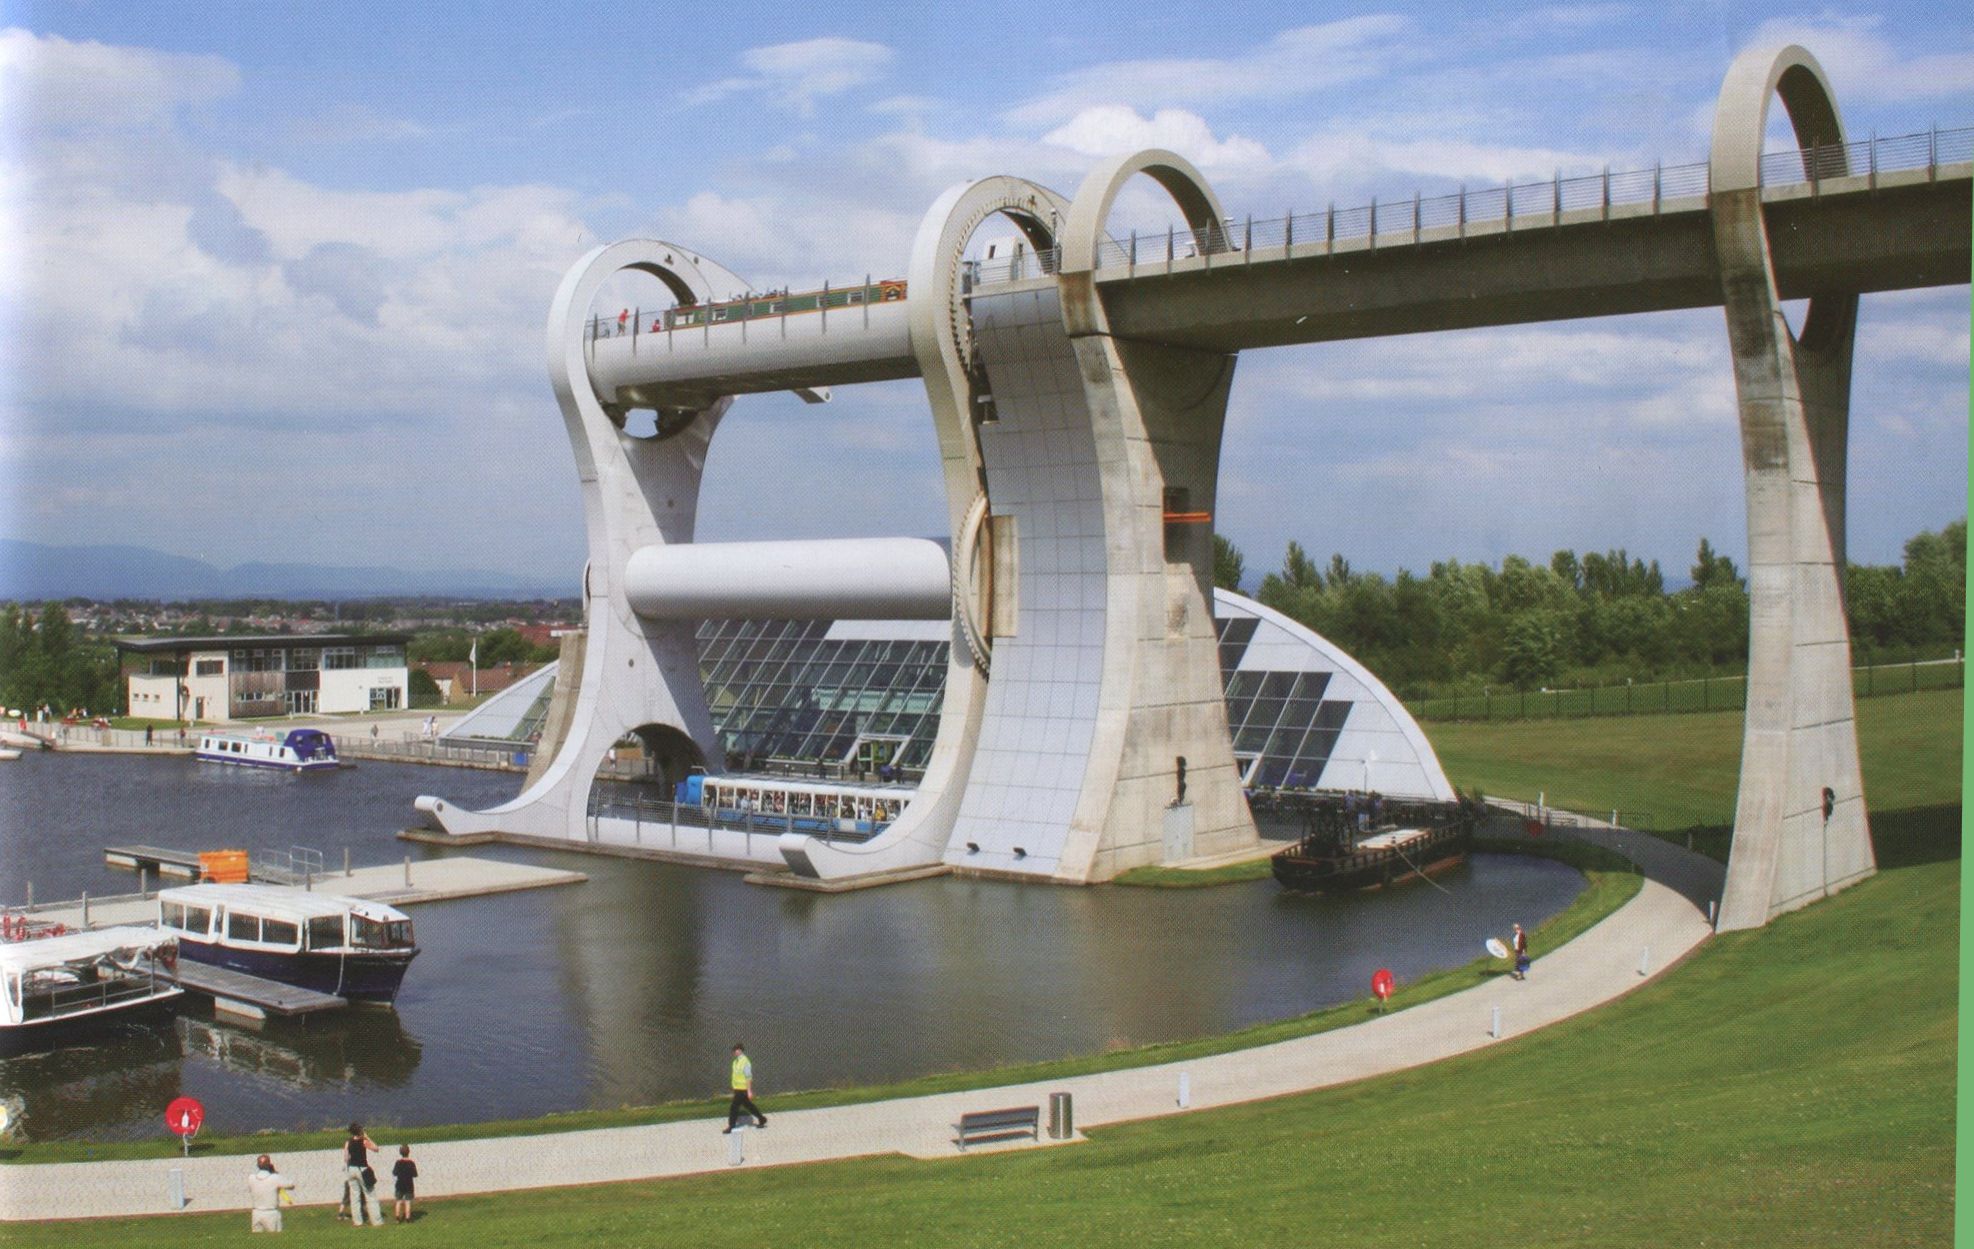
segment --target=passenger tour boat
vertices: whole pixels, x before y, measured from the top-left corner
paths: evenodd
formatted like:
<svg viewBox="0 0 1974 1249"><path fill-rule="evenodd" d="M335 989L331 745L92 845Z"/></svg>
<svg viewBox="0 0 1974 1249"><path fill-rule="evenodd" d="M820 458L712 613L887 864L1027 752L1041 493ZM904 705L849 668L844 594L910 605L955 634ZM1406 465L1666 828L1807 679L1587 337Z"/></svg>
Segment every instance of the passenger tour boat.
<svg viewBox="0 0 1974 1249"><path fill-rule="evenodd" d="M291 730L283 737L266 731L250 734L202 732L194 757L202 761L281 769L298 772L334 769L340 766L333 739L323 730L305 728Z"/></svg>
<svg viewBox="0 0 1974 1249"><path fill-rule="evenodd" d="M51 1049L93 1038L127 1025L156 1022L171 1017L183 992L171 973L177 952L174 936L148 927L124 926L72 931L9 915L0 921L0 1051L9 1054Z"/></svg>
<svg viewBox="0 0 1974 1249"><path fill-rule="evenodd" d="M158 893L160 930L178 939L183 957L359 1002L392 1003L409 965L418 953L411 920L403 912L381 903L280 885L209 883L163 889Z"/></svg>

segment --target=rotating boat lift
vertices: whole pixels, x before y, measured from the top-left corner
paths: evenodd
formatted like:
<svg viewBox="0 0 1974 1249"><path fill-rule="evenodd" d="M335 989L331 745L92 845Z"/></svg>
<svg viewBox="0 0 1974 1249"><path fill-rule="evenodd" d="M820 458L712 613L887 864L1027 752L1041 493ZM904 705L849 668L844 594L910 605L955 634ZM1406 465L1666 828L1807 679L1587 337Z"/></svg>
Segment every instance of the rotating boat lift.
<svg viewBox="0 0 1974 1249"><path fill-rule="evenodd" d="M1110 209L1123 184L1142 173L1170 193L1200 252L1187 271L1210 272L1231 248L1214 191L1182 156L1154 149L1104 161L1069 199L1020 177L993 177L953 187L929 209L913 245L906 300L602 340L587 331L596 292L625 269L654 274L685 304L705 304L748 289L739 276L675 244L637 239L595 249L564 279L548 323L549 366L580 474L591 559L583 587L589 627L569 730L548 769L514 801L482 813L419 799L444 829L582 842L590 783L611 744L640 725L665 725L673 750L721 764L694 651L693 622L701 617L951 618L953 634L943 716L917 797L882 835L855 846L784 834L776 848L789 870L822 881L882 880L938 867L1082 884L1143 864L1230 852L1256 842L1228 737L1211 609L1211 527L1172 522L1211 514L1235 351L1116 334L1097 274ZM1496 266L1505 310L1494 320L1441 288L1403 295L1431 308L1378 333L1715 303L1725 306L1740 401L1750 534L1750 675L1741 785L1720 926L1753 927L1874 871L1857 758L1841 580L1849 379L1858 295L1817 292L1801 335L1785 321L1759 169L1767 108L1779 95L1804 149L1842 145L1842 128L1822 69L1801 47L1749 51L1730 68L1717 107L1709 197L1712 293L1686 278L1569 275L1568 293L1528 311L1532 266ZM951 553L915 540L692 545L705 449L737 394L914 376L924 379L946 483ZM963 257L976 230L999 215L1054 265L1036 278L972 287ZM628 407L657 409L655 435L634 438L623 425Z"/></svg>

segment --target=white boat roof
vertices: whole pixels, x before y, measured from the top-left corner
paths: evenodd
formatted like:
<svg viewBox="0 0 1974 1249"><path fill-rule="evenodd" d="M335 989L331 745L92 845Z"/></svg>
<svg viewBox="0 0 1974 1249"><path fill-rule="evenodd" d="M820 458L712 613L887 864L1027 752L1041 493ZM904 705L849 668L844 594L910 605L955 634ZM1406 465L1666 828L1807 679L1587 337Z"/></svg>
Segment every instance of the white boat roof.
<svg viewBox="0 0 1974 1249"><path fill-rule="evenodd" d="M706 776L705 783L710 785L745 786L759 791L792 794L909 799L917 795L916 787L853 781L838 781L737 773Z"/></svg>
<svg viewBox="0 0 1974 1249"><path fill-rule="evenodd" d="M305 919L334 916L349 912L377 921L388 922L409 919L405 913L383 903L358 898L312 891L292 886L260 884L219 884L207 883L161 889L157 895L160 900L205 906L225 905L262 913L297 916Z"/></svg>
<svg viewBox="0 0 1974 1249"><path fill-rule="evenodd" d="M115 926L101 929L76 931L59 936L33 938L25 941L0 943L0 970L19 973L34 969L58 966L72 962L89 961L120 952L136 953L174 939L174 935L151 927Z"/></svg>

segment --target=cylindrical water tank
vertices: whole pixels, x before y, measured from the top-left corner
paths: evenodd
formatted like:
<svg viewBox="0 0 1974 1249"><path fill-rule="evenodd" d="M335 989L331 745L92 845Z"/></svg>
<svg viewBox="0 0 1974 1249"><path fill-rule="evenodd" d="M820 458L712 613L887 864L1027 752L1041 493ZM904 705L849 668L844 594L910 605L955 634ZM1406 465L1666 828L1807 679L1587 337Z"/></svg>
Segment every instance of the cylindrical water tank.
<svg viewBox="0 0 1974 1249"><path fill-rule="evenodd" d="M631 607L644 617L664 619L768 618L775 619L946 619L952 614L950 573L945 549L933 541L913 537L688 544L643 547L632 554L625 567L624 584Z"/></svg>

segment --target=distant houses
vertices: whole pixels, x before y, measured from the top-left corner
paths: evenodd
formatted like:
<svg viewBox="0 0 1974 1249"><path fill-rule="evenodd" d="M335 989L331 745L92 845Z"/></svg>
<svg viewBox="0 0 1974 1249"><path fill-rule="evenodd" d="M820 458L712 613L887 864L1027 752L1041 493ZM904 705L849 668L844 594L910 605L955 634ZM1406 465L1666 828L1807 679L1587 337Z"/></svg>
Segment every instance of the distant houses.
<svg viewBox="0 0 1974 1249"><path fill-rule="evenodd" d="M432 678L445 704L449 705L471 699L476 693L482 696L499 692L540 669L544 665L511 662L492 665L475 671L470 663L463 661L420 661L414 666Z"/></svg>

